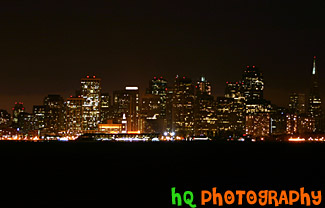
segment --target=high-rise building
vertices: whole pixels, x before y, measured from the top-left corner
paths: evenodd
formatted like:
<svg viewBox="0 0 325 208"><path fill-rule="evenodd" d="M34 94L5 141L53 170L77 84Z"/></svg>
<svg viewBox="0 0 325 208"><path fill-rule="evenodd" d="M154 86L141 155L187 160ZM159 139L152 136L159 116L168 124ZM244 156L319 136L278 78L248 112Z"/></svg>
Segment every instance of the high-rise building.
<svg viewBox="0 0 325 208"><path fill-rule="evenodd" d="M272 109L271 102L263 99L259 99L261 100L255 100L247 101L246 104L246 134L248 134L254 137L261 137L268 136L270 133L271 115Z"/></svg>
<svg viewBox="0 0 325 208"><path fill-rule="evenodd" d="M282 135L286 134L287 126L287 118L286 118L288 109L280 107L274 105L273 107L272 105L272 109L270 121L270 134L275 135Z"/></svg>
<svg viewBox="0 0 325 208"><path fill-rule="evenodd" d="M162 77L155 77L149 81L149 88L147 88L145 97L144 95L141 102L141 121L144 131L155 132L162 132L168 130L167 125L168 121L167 110L167 91L168 93L167 84L167 80ZM152 113L154 112L154 118Z"/></svg>
<svg viewBox="0 0 325 208"><path fill-rule="evenodd" d="M301 135L306 134L310 134L314 132L315 126L315 120L314 118L309 116L305 114L303 114L298 116L298 121L297 125L298 133Z"/></svg>
<svg viewBox="0 0 325 208"><path fill-rule="evenodd" d="M166 106L167 84L167 80L162 77L154 77L153 79L149 81L149 87L146 91L146 94L158 95L160 98L160 113L159 113L161 118L165 118L166 114Z"/></svg>
<svg viewBox="0 0 325 208"><path fill-rule="evenodd" d="M264 137L269 135L270 133L270 113L260 113L256 114L246 115L246 134L250 135L254 137Z"/></svg>
<svg viewBox="0 0 325 208"><path fill-rule="evenodd" d="M64 110L64 99L59 95L49 95L44 99L45 115L45 128L46 132L50 133L57 134L65 129Z"/></svg>
<svg viewBox="0 0 325 208"><path fill-rule="evenodd" d="M211 95L207 92L203 93L197 93L195 97L194 114L195 121L194 130L195 135L199 136L200 135L208 136L212 137L216 136L217 130L217 126L216 107L216 103L212 95Z"/></svg>
<svg viewBox="0 0 325 208"><path fill-rule="evenodd" d="M174 83L173 100L173 107L172 111L173 117L173 129L177 135L186 137L194 135L194 122L195 124L194 115L194 86L191 79L184 76L184 77L177 76Z"/></svg>
<svg viewBox="0 0 325 208"><path fill-rule="evenodd" d="M140 105L141 111L141 121L143 129L143 131L147 133L154 132L163 132L164 130L164 122L165 118L161 116L161 107L162 109L161 101L162 103L161 98L159 95L149 94L145 94L141 99L141 107Z"/></svg>
<svg viewBox="0 0 325 208"><path fill-rule="evenodd" d="M247 66L244 71L242 78L243 88L243 92L247 102L248 101L263 99L263 95L264 85L263 77L262 73L257 67L253 66Z"/></svg>
<svg viewBox="0 0 325 208"><path fill-rule="evenodd" d="M100 108L100 114L101 120L100 118L101 123L106 123L107 121L108 120L112 118L112 111L111 98L109 94L110 93L101 93Z"/></svg>
<svg viewBox="0 0 325 208"><path fill-rule="evenodd" d="M231 98L228 98L219 96L216 100L216 111L217 123L218 135L221 137L227 137L233 134L231 131L230 116L231 110L233 105L233 101L235 101Z"/></svg>
<svg viewBox="0 0 325 208"><path fill-rule="evenodd" d="M296 134L298 133L298 115L296 114L288 113L286 116L287 125L286 128L286 134L291 134L289 135Z"/></svg>
<svg viewBox="0 0 325 208"><path fill-rule="evenodd" d="M9 127L11 120L11 116L6 110L0 109L0 129L1 129Z"/></svg>
<svg viewBox="0 0 325 208"><path fill-rule="evenodd" d="M211 95L211 86L210 82L208 82L204 76L201 76L199 81L197 81L196 88L197 93L195 94L201 93L199 94L204 94Z"/></svg>
<svg viewBox="0 0 325 208"><path fill-rule="evenodd" d="M86 78L82 78L81 81L81 97L84 98L83 109L83 129L87 131L88 130L96 130L100 121L100 110L101 88L101 79L94 76L87 76Z"/></svg>
<svg viewBox="0 0 325 208"><path fill-rule="evenodd" d="M167 80L162 77L154 77L153 79L149 81L149 88L147 90L146 94L161 95L166 95L167 81Z"/></svg>
<svg viewBox="0 0 325 208"><path fill-rule="evenodd" d="M228 115L230 127L229 131L236 135L241 135L245 133L245 118L246 100L243 91L243 84L244 83L236 81L238 82L226 82L225 97L232 100L231 102L227 102L230 104L229 115L229 117Z"/></svg>
<svg viewBox="0 0 325 208"><path fill-rule="evenodd" d="M45 106L43 105L34 105L33 108L34 127L35 130L40 130L44 128L45 128Z"/></svg>
<svg viewBox="0 0 325 208"><path fill-rule="evenodd" d="M321 99L319 90L318 77L318 71L316 67L316 56L314 56L313 63L312 74L311 78L312 77L311 87L309 97L308 113L310 117L314 118L315 122L315 127L314 132L322 132L324 131L323 126L323 114L321 104Z"/></svg>
<svg viewBox="0 0 325 208"><path fill-rule="evenodd" d="M74 135L82 132L83 128L83 110L84 98L80 97L82 96L74 97L71 96L70 98L67 98L66 105L66 130L68 134Z"/></svg>
<svg viewBox="0 0 325 208"><path fill-rule="evenodd" d="M23 105L23 102L15 102L15 106L12 109L13 113L12 111L12 127L14 128L18 128L18 124L19 114L26 111L25 110L25 109Z"/></svg>
<svg viewBox="0 0 325 208"><path fill-rule="evenodd" d="M123 118L123 114L126 118L127 124L127 131L138 131L143 129L140 129L139 120L139 115L140 111L139 104L139 90L137 86L127 86L124 90L114 91L113 94L114 119L114 123L118 123L116 124L122 123Z"/></svg>
<svg viewBox="0 0 325 208"><path fill-rule="evenodd" d="M166 91L166 116L165 118L166 132L170 132L170 133L174 131L173 124L173 101L174 89L169 87L168 88Z"/></svg>
<svg viewBox="0 0 325 208"><path fill-rule="evenodd" d="M294 92L290 94L289 101L289 109L290 113L294 113L298 115L305 114L306 112L306 106L305 102L306 102L305 94L301 93L296 93Z"/></svg>
<svg viewBox="0 0 325 208"><path fill-rule="evenodd" d="M17 131L20 133L27 134L31 131L34 130L34 119L33 114L25 112L21 112L18 116L18 127Z"/></svg>

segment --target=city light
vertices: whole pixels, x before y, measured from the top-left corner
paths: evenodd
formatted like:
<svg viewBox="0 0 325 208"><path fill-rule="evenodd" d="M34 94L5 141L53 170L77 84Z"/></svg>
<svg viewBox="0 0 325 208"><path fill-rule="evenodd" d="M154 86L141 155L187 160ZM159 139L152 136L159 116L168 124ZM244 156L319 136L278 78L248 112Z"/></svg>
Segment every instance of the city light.
<svg viewBox="0 0 325 208"><path fill-rule="evenodd" d="M40 105L34 105L31 113L27 112L23 102L15 101L11 114L5 110L0 110L0 140L23 141L80 141L80 138L86 138L98 141L153 141L177 141L214 140L256 142L265 141L314 142L324 142L324 120L318 82L318 69L316 65L316 57L314 57L311 73L312 82L310 95L294 92L289 95L289 104L287 108L274 105L271 101L264 98L264 77L261 69L257 65L243 66L241 80L226 81L224 95L215 97L211 93L211 82L204 76L200 76L196 81L185 75L176 76L175 80L169 82L160 75L155 76L149 80L149 86L141 92L138 86L128 85L119 90L114 90L111 94L102 90L102 80L94 75L80 79L80 87L75 94L65 98L56 94L48 94ZM143 138L148 135L147 140Z"/></svg>

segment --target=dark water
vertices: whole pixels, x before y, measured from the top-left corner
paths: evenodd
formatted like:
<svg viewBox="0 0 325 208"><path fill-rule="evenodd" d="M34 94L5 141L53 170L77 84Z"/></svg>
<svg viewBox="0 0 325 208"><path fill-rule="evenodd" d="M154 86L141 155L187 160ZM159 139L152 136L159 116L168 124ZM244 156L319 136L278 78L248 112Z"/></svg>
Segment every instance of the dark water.
<svg viewBox="0 0 325 208"><path fill-rule="evenodd" d="M303 186L308 190L323 190L325 186L324 172L325 144L254 143L218 143L210 142L164 143L28 143L0 142L1 165L0 200L0 207L178 207L171 204L171 187L176 187L176 191L183 192L190 189L194 194L194 200L199 207L200 202L199 198L201 189L211 190L215 186L221 191L229 190L253 190L266 189L283 190L298 189Z"/></svg>

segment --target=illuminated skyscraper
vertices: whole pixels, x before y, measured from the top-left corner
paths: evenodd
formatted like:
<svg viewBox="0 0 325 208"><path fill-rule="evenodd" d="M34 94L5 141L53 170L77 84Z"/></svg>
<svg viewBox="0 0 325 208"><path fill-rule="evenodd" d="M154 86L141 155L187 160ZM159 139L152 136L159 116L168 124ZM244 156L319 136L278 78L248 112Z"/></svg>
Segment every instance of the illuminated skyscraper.
<svg viewBox="0 0 325 208"><path fill-rule="evenodd" d="M248 101L263 99L263 95L264 85L263 76L259 69L257 67L253 66L247 66L244 71L242 78L243 88L243 92L247 102Z"/></svg>
<svg viewBox="0 0 325 208"><path fill-rule="evenodd" d="M94 76L91 77L87 76L86 78L82 78L81 81L81 97L84 98L83 107L83 130L96 130L98 125L100 121L100 110L101 88L101 79Z"/></svg>
<svg viewBox="0 0 325 208"><path fill-rule="evenodd" d="M141 103L141 122L144 131L149 132L162 132L167 130L167 80L162 77L155 77L149 81L149 88L147 88L146 93L142 98Z"/></svg>
<svg viewBox="0 0 325 208"><path fill-rule="evenodd" d="M149 87L147 90L146 94L158 95L160 98L160 111L159 115L161 118L165 118L166 114L166 106L167 84L167 80L162 77L154 77L153 79L149 81Z"/></svg>
<svg viewBox="0 0 325 208"><path fill-rule="evenodd" d="M207 81L205 77L202 76L199 81L198 81L196 85L196 89L197 93L195 94L201 93L199 94L204 94L211 95L211 86L210 82Z"/></svg>
<svg viewBox="0 0 325 208"><path fill-rule="evenodd" d="M202 76L199 81L198 80L195 86L195 90L194 113L195 124L194 125L194 134L197 136L201 135L208 136L215 136L217 129L216 107L216 103L213 96L211 94L211 87L210 83L206 80L206 78Z"/></svg>
<svg viewBox="0 0 325 208"><path fill-rule="evenodd" d="M268 136L270 133L270 113L257 113L259 114L247 115L246 118L246 134L251 135L254 137L261 137Z"/></svg>
<svg viewBox="0 0 325 208"><path fill-rule="evenodd" d="M195 126L194 130L195 135L199 136L200 135L210 136L211 137L216 135L217 129L216 105L216 103L213 96L208 94L208 92L202 94L198 93L195 97L194 110Z"/></svg>
<svg viewBox="0 0 325 208"><path fill-rule="evenodd" d="M27 134L34 129L34 122L33 114L32 114L25 112L21 112L18 117L18 124L19 132L25 134Z"/></svg>
<svg viewBox="0 0 325 208"><path fill-rule="evenodd" d="M0 109L0 129L7 128L9 125L11 120L11 116L6 110Z"/></svg>
<svg viewBox="0 0 325 208"><path fill-rule="evenodd" d="M167 80L162 77L154 77L153 79L149 81L149 88L147 90L147 94L160 95L166 95L167 81Z"/></svg>
<svg viewBox="0 0 325 208"><path fill-rule="evenodd" d="M44 99L45 115L45 127L47 132L50 133L58 134L59 132L64 130L65 128L64 111L65 113L64 104L64 99L59 95L49 95Z"/></svg>
<svg viewBox="0 0 325 208"><path fill-rule="evenodd" d="M139 90L137 86L128 86L124 88L126 89L125 90L115 91L114 90L113 95L114 119L115 123L122 123L123 115L126 117L127 125L127 131L137 131L142 129L140 129L139 120L139 114L140 110L139 105Z"/></svg>
<svg viewBox="0 0 325 208"><path fill-rule="evenodd" d="M141 107L140 105L141 111L141 122L143 127L143 131L147 133L152 132L163 132L164 130L164 124L165 118L161 116L161 110L162 106L161 103L162 101L160 96L159 95L149 94L145 94L141 99Z"/></svg>
<svg viewBox="0 0 325 208"><path fill-rule="evenodd" d="M190 136L194 134L194 121L195 123L194 116L194 86L191 79L186 77L181 77L177 76L175 80L174 86L173 97L173 106L172 110L173 118L172 117L173 123L173 129L177 135L182 136Z"/></svg>
<svg viewBox="0 0 325 208"><path fill-rule="evenodd" d="M45 106L43 105L34 105L33 108L34 125L34 127L35 130L40 130L44 128L45 126Z"/></svg>
<svg viewBox="0 0 325 208"><path fill-rule="evenodd" d="M101 93L100 108L100 112L101 120L100 118L101 123L106 123L108 119L110 119L112 115L111 115L112 113L111 98L109 94L107 93Z"/></svg>
<svg viewBox="0 0 325 208"><path fill-rule="evenodd" d="M305 94L301 93L291 93L289 99L289 109L290 113L294 113L298 115L305 114L306 112L306 108L305 101L306 103Z"/></svg>
<svg viewBox="0 0 325 208"><path fill-rule="evenodd" d="M272 109L271 102L263 99L259 99L261 100L253 100L246 102L246 134L248 134L254 137L262 137L266 136L270 134L271 126L271 115Z"/></svg>
<svg viewBox="0 0 325 208"><path fill-rule="evenodd" d="M12 127L14 128L18 128L18 124L19 114L26 111L25 110L25 109L22 102L15 102L15 106L12 109L13 113L12 111L12 118L13 116L12 123Z"/></svg>
<svg viewBox="0 0 325 208"><path fill-rule="evenodd" d="M271 116L270 121L270 134L275 135L281 135L286 134L287 128L287 117L286 119L287 113L287 109L273 105L272 108Z"/></svg>
<svg viewBox="0 0 325 208"><path fill-rule="evenodd" d="M83 129L83 110L84 98L80 97L71 97L67 99L66 104L66 129L68 133L73 135L77 133L81 133Z"/></svg>
<svg viewBox="0 0 325 208"><path fill-rule="evenodd" d="M245 114L246 102L245 97L243 91L243 82L237 82L226 82L225 97L226 98L233 101L227 102L230 104L229 109L229 129L233 134L240 135L245 133Z"/></svg>
<svg viewBox="0 0 325 208"><path fill-rule="evenodd" d="M316 56L314 56L312 72L312 79L310 92L309 96L308 115L315 119L315 127L314 132L321 132L324 130L323 127L323 114L321 106L321 99L319 91L318 76L318 71L316 67Z"/></svg>

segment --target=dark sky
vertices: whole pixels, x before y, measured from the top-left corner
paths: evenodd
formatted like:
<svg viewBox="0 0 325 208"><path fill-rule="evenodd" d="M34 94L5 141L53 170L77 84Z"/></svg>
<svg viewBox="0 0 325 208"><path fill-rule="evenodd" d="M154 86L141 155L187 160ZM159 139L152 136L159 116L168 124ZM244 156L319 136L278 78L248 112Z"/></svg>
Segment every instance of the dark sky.
<svg viewBox="0 0 325 208"><path fill-rule="evenodd" d="M102 78L102 90L110 92L121 89L128 84L136 84L143 90L153 76L164 76L172 84L175 74L190 76L194 81L204 74L212 84L213 95L223 95L225 82L240 80L244 65L256 65L263 71L265 80L265 98L281 106L287 106L290 91L304 92L309 86L313 55L318 57L317 63L320 76L320 90L324 99L325 73L325 1L243 1L219 1L215 0L195 1L133 1L57 1L21 1L7 0L0 3L0 65L1 72L0 93L0 108L10 110L16 100L24 102L29 112L33 105L42 104L43 98L48 94L60 94L65 98L79 88L81 77L94 74Z"/></svg>

